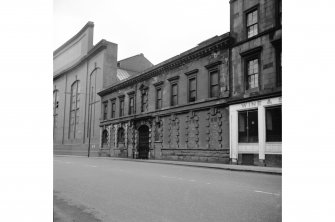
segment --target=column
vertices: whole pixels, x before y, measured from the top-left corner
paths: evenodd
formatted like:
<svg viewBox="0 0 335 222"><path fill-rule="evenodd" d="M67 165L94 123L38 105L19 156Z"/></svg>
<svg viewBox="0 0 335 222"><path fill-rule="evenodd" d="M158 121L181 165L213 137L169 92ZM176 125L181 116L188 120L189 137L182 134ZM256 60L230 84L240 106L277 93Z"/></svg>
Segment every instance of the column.
<svg viewBox="0 0 335 222"><path fill-rule="evenodd" d="M237 164L238 154L238 133L237 135L238 129L238 122L237 111L233 110L234 111L230 110L230 131L230 153L231 159L233 164Z"/></svg>
<svg viewBox="0 0 335 222"><path fill-rule="evenodd" d="M265 110L264 106L259 106L258 109L258 131L259 149L259 164L264 166L265 160L265 130Z"/></svg>

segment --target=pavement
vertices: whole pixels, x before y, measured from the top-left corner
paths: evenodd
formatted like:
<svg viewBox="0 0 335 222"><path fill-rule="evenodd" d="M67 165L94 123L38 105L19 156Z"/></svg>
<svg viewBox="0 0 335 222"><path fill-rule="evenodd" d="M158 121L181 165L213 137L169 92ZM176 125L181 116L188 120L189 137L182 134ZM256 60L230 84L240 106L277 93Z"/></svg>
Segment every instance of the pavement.
<svg viewBox="0 0 335 222"><path fill-rule="evenodd" d="M276 174L281 175L282 173L282 168L276 167L253 166L249 165L238 165L230 164L212 163L200 162L178 161L165 160L147 159L138 159L126 158L106 157L89 157L92 158L99 158L115 160L126 161L130 161L143 162L160 164L181 165L179 166L197 167L208 168L225 170L253 172L260 173ZM57 156L66 156L84 158L88 158L84 156L62 155L54 155Z"/></svg>

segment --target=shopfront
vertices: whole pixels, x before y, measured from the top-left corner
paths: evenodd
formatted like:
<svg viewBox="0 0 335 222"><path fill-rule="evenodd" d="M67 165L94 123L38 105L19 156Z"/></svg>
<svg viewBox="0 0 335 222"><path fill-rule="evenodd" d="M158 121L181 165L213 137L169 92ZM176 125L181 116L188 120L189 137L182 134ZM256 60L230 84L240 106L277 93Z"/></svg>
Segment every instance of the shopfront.
<svg viewBox="0 0 335 222"><path fill-rule="evenodd" d="M282 150L282 97L276 97L260 100L250 101L243 103L231 105L229 108L230 114L230 156L232 163L237 164L271 166L281 166Z"/></svg>

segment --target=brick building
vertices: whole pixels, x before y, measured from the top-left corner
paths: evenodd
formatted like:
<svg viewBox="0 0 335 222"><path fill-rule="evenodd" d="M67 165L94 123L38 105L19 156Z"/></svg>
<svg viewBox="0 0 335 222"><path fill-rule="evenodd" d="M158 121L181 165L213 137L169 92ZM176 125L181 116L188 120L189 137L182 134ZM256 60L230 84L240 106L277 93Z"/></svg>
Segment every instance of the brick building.
<svg viewBox="0 0 335 222"><path fill-rule="evenodd" d="M282 39L281 10L281 1L275 0L270 0L266 1L260 0L230 0L230 36L234 39L234 43L231 47L231 59L230 74L231 93L229 109L230 117L230 157L233 163L262 165L271 166L281 166L282 142L282 112L281 106L282 102L281 91L282 76L281 65L281 43Z"/></svg>
<svg viewBox="0 0 335 222"><path fill-rule="evenodd" d="M97 92L119 80L137 74L152 65L142 54L117 62L117 44L102 40L93 46L93 39L94 23L88 22L78 33L53 52L53 128L54 154L88 155L89 143L92 150L91 155L97 155L101 137L99 125L101 110L101 102ZM134 68L134 64L138 64L142 64Z"/></svg>

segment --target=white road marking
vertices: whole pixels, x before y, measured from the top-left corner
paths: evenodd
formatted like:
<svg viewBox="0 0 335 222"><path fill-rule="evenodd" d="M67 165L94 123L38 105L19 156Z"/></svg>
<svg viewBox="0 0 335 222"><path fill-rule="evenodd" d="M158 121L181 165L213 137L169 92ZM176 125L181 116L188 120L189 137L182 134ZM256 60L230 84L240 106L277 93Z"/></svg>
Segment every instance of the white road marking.
<svg viewBox="0 0 335 222"><path fill-rule="evenodd" d="M195 180L193 179L187 181L191 182L195 182Z"/></svg>
<svg viewBox="0 0 335 222"><path fill-rule="evenodd" d="M206 184L208 184L208 185L212 183L207 182Z"/></svg>
<svg viewBox="0 0 335 222"><path fill-rule="evenodd" d="M276 193L266 192L262 191L254 190L254 192L267 194L279 196L281 195Z"/></svg>
<svg viewBox="0 0 335 222"><path fill-rule="evenodd" d="M71 162L64 162L67 164L71 164Z"/></svg>

